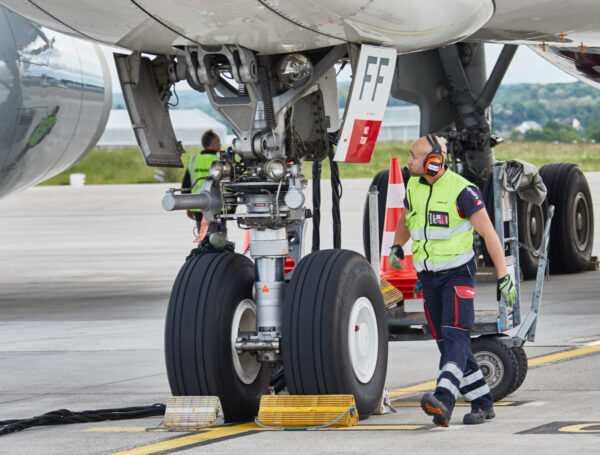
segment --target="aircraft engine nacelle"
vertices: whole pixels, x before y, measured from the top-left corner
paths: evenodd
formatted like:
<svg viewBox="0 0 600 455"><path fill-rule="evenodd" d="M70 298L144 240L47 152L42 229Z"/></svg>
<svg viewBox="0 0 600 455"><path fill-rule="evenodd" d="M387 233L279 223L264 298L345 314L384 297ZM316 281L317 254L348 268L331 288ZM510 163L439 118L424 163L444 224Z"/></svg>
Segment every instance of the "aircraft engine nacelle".
<svg viewBox="0 0 600 455"><path fill-rule="evenodd" d="M104 130L110 111L112 94L108 67L104 56L98 46L44 28L0 6L0 197L26 188L49 178L69 168L86 155L94 146Z"/></svg>

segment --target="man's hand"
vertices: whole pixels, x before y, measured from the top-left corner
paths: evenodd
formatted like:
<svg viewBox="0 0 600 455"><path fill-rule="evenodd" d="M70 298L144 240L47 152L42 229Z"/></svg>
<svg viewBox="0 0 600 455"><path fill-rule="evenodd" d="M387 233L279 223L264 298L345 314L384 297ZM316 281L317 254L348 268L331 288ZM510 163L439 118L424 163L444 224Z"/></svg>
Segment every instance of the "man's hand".
<svg viewBox="0 0 600 455"><path fill-rule="evenodd" d="M399 261L404 259L404 254L402 246L396 244L391 247L389 258L391 264L394 269L399 270L403 268L403 264Z"/></svg>
<svg viewBox="0 0 600 455"><path fill-rule="evenodd" d="M509 274L507 274L502 278L497 280L497 300L499 301L501 296L503 297L505 302L507 306L512 307L516 301L517 293L516 289L513 283Z"/></svg>

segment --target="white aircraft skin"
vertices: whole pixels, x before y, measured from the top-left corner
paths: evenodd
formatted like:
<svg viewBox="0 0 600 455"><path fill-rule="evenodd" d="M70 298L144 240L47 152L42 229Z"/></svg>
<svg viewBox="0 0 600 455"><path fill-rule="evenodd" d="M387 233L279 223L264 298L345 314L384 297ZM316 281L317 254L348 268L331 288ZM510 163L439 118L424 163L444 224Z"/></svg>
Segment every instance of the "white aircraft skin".
<svg viewBox="0 0 600 455"><path fill-rule="evenodd" d="M307 0L300 2L285 0L223 0L218 2L194 0L175 0L167 2L160 0L106 0L99 2L92 0L0 0L1 4L42 25L67 33L115 46L152 53L175 53L173 46L196 44L238 44L262 53L282 53L329 46L345 42L365 43L395 47L400 53L413 52L456 42L470 36L475 40L520 44L546 44L559 47L600 46L600 31L597 26L597 18L600 14L600 2L593 0L564 1L558 0L431 0L409 1L387 0Z"/></svg>

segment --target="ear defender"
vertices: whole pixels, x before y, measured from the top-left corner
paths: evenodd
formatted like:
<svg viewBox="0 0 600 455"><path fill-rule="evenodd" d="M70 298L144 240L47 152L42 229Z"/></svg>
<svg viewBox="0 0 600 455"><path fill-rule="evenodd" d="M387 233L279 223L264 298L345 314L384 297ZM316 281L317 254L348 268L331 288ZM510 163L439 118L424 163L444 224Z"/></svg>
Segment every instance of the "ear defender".
<svg viewBox="0 0 600 455"><path fill-rule="evenodd" d="M426 138L432 148L432 150L426 157L424 161L424 168L426 175L433 177L437 176L441 170L444 163L444 161L441 147L435 136L431 135L427 135Z"/></svg>

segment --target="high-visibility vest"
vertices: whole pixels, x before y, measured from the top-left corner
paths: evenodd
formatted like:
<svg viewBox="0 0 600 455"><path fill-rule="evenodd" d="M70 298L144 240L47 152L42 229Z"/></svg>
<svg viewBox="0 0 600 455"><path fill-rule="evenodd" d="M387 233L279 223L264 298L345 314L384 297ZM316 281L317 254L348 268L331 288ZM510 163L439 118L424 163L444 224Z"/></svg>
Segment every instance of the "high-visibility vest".
<svg viewBox="0 0 600 455"><path fill-rule="evenodd" d="M473 245L473 227L468 220L460 216L456 204L458 196L464 189L473 184L459 175L447 169L442 176L431 185L422 182L419 177L410 177L407 186L407 198L409 205L406 221L412 240L413 265L417 271L439 271L454 268L464 264L471 260L474 256Z"/></svg>
<svg viewBox="0 0 600 455"><path fill-rule="evenodd" d="M199 179L199 177L204 177L208 175L208 172L212 162L218 159L216 152L208 151L203 151L202 153L191 156L189 162L188 166L191 182L191 193L196 194L200 192L201 188L204 183L204 179ZM198 209L191 209L191 211L201 211Z"/></svg>

